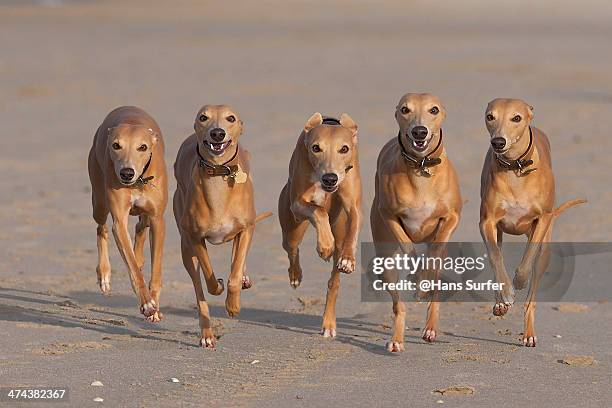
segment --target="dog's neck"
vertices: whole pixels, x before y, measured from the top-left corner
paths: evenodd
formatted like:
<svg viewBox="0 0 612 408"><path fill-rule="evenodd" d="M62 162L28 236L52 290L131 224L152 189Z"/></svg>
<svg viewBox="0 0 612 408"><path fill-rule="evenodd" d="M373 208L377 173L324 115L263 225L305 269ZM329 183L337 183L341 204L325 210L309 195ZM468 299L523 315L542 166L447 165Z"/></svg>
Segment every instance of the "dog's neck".
<svg viewBox="0 0 612 408"><path fill-rule="evenodd" d="M206 175L210 177L221 176L233 176L239 169L238 165L232 165L231 163L237 156L239 148L237 142L235 145L235 150L228 160L222 161L222 157L215 157L212 161L204 157L200 152L199 143L196 146L196 151L198 158L198 165Z"/></svg>
<svg viewBox="0 0 612 408"><path fill-rule="evenodd" d="M442 163L441 157L444 149L442 143L442 130L440 127L436 142L429 145L434 146L428 153L426 149L421 156L414 155L412 149L408 150L402 140L402 131L398 132L398 142L400 150L400 159L409 170L416 170L417 174L429 177L433 173L428 169Z"/></svg>
<svg viewBox="0 0 612 408"><path fill-rule="evenodd" d="M501 168L514 171L520 176L526 175L536 170L537 154L534 139L533 132L530 126L513 146L505 154L495 154L496 161Z"/></svg>

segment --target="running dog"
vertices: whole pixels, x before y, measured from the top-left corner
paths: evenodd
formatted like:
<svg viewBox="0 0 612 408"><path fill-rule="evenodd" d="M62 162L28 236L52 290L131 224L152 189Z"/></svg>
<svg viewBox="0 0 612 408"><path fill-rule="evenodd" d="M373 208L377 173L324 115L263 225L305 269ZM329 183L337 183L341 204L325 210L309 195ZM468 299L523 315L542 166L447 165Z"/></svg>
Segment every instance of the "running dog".
<svg viewBox="0 0 612 408"><path fill-rule="evenodd" d="M407 254L415 255L414 243L427 243L429 257L444 257L446 245L458 224L462 208L462 201L456 172L445 151L441 126L446 114L445 108L437 97L429 94L408 93L402 96L394 112L399 128L398 136L383 147L378 158L375 182L375 195L370 214L371 226L377 257L390 248L380 249L391 244ZM387 351L392 352L404 351L405 307L397 291L389 291L393 302L394 329L391 341L387 343ZM422 338L431 343L436 339L439 314L439 305L434 293L429 295L427 319ZM382 273L383 282L397 282L399 272L395 270ZM436 279L439 271L418 271L418 279ZM419 296L424 297L426 293L418 292Z"/></svg>
<svg viewBox="0 0 612 408"><path fill-rule="evenodd" d="M159 309L159 300L162 283L162 255L165 232L164 212L167 204L167 177L164 156L164 143L160 127L143 109L125 105L110 112L96 131L88 160L88 167L92 190L93 217L97 224L98 265L96 269L99 285L103 294L109 295L111 271L108 249L108 232L106 221L110 211L113 222L112 231L120 253L128 268L132 287L138 298L141 312L150 322L157 322L163 317ZM151 251L151 279L147 289L142 271L144 263L144 246L148 227L150 229ZM136 228L133 250L128 228L128 215L137 215L139 219Z"/></svg>
<svg viewBox="0 0 612 408"><path fill-rule="evenodd" d="M243 130L243 123L234 109L226 105L206 105L199 110L196 116L194 127L195 132L184 141L179 149L174 167L177 186L173 201L174 214L181 237L181 250L183 263L193 282L199 312L200 346L214 350L216 341L211 325L209 309L205 299L199 270L202 269L208 291L211 295L220 295L224 289L223 279L216 279L211 265L205 240L214 245L233 241L231 268L227 286L226 311L231 318L240 313L240 291L251 287L252 282L245 273L245 263L256 222L271 215L267 212L256 218L253 196L253 182L249 165L250 155L238 142Z"/></svg>
<svg viewBox="0 0 612 408"><path fill-rule="evenodd" d="M488 104L485 114L485 121L490 137L490 146L485 159L481 177L480 229L497 282L503 284L503 289L495 292L496 302L493 309L493 315L504 316L515 301L515 290L523 289L532 275L527 301L525 304L523 345L535 348L537 341L534 324L536 303L535 298L540 278L548 266L551 248L547 245L551 240L553 220L569 207L587 202L581 199L570 200L555 208L555 185L552 167L549 140L543 132L532 126L533 108L522 100L514 99L495 99ZM528 245L511 284L504 265L501 249L503 233L528 236Z"/></svg>
<svg viewBox="0 0 612 408"><path fill-rule="evenodd" d="M278 204L279 218L282 230L283 244L289 259L289 281L292 288L297 288L302 280L302 271L299 260L299 247L309 223L313 225L317 234L317 251L320 257L326 261L333 257L333 265L328 287L326 303L321 332L324 337L334 338L336 334L336 317L335 306L340 283L340 273L352 273L356 263L356 250L361 220L361 183L358 160L357 125L348 114L342 114L339 119L322 117L321 113L315 113L307 121L299 137L289 164L289 178L280 195Z"/></svg>

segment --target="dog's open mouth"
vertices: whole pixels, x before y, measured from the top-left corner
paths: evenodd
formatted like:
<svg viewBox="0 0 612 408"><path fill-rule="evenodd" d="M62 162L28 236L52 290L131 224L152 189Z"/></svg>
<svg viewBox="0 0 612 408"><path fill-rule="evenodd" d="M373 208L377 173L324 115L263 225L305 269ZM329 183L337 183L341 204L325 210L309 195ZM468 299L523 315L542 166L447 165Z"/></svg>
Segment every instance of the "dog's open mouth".
<svg viewBox="0 0 612 408"><path fill-rule="evenodd" d="M334 192L338 189L338 185L332 186L329 187L322 184L321 186L323 190L329 193L333 193Z"/></svg>
<svg viewBox="0 0 612 408"><path fill-rule="evenodd" d="M230 140L226 142L221 142L219 143L215 142L205 141L206 146L213 154L218 155L222 154L231 144L233 142Z"/></svg>
<svg viewBox="0 0 612 408"><path fill-rule="evenodd" d="M412 144L414 149L420 152L425 151L428 145L428 142L424 140L412 140Z"/></svg>

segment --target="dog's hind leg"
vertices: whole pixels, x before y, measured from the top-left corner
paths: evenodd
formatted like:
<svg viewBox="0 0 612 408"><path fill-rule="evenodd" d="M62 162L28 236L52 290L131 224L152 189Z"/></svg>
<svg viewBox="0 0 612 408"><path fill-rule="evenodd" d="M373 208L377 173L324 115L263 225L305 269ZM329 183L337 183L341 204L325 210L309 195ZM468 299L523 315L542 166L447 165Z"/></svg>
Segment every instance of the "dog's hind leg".
<svg viewBox="0 0 612 408"><path fill-rule="evenodd" d="M231 272L228 279L226 303L226 311L230 317L234 317L238 315L240 311L240 296L244 281L243 280L246 258L252 238L254 227L252 226L238 233L234 239L233 244Z"/></svg>
<svg viewBox="0 0 612 408"><path fill-rule="evenodd" d="M215 337L212 329L209 309L204 295L199 267L197 265L197 260L193 252L190 244L186 242L184 238L181 238L181 250L182 260L185 267L191 278L194 288L196 296L199 317L200 337L200 345L205 348L209 348L214 349L215 345Z"/></svg>
<svg viewBox="0 0 612 408"><path fill-rule="evenodd" d="M527 347L535 347L537 342L537 337L535 331L535 320L536 296L540 280L547 268L550 260L551 251L550 244L552 232L552 224L548 229L540 245L540 250L536 258L535 268L533 269L528 296L525 303L524 326L523 344Z"/></svg>
<svg viewBox="0 0 612 408"><path fill-rule="evenodd" d="M299 259L299 245L301 242L308 226L308 221L297 222L290 208L288 185L285 185L280 196L278 209L279 219L282 231L282 245L287 253L289 261L289 267L288 271L290 284L295 290L299 286L302 280L302 271Z"/></svg>

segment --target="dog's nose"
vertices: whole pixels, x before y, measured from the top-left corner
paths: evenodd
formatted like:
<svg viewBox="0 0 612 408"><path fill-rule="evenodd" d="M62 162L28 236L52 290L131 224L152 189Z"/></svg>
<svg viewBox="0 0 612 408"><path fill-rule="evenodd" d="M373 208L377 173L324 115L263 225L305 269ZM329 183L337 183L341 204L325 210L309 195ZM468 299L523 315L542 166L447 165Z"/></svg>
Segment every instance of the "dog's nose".
<svg viewBox="0 0 612 408"><path fill-rule="evenodd" d="M412 137L416 140L422 141L423 139L424 141L428 134L428 129L424 126L415 126L411 131Z"/></svg>
<svg viewBox="0 0 612 408"><path fill-rule="evenodd" d="M120 176L123 182L124 181L130 181L133 179L135 172L132 168L124 168L120 170Z"/></svg>
<svg viewBox="0 0 612 408"><path fill-rule="evenodd" d="M214 142L221 142L225 138L226 134L224 130L220 128L215 128L210 131L210 135Z"/></svg>
<svg viewBox="0 0 612 408"><path fill-rule="evenodd" d="M491 138L491 143L492 147L496 150L500 150L504 148L506 144L506 140L502 137L496 137L492 139Z"/></svg>
<svg viewBox="0 0 612 408"><path fill-rule="evenodd" d="M327 187L332 187L336 185L338 180L338 176L336 174L332 173L325 173L321 178L323 184Z"/></svg>

